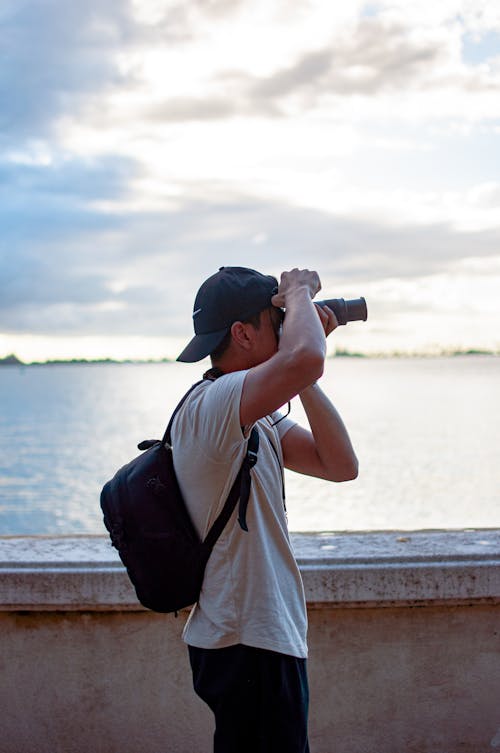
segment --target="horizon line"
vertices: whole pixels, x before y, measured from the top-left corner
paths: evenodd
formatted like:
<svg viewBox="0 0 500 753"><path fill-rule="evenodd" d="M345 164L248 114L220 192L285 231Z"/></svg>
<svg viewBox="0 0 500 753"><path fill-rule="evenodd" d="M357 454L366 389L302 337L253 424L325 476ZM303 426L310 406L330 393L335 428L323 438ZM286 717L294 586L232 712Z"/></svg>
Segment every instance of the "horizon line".
<svg viewBox="0 0 500 753"><path fill-rule="evenodd" d="M350 351L346 349L340 348L333 353L327 356L327 359L338 358L362 358L369 359L392 358L431 358L469 356L500 356L500 350L479 348L443 348L439 350L424 350L404 351L400 350L388 351L366 352ZM99 358L85 358L81 357L48 359L42 360L24 361L15 354L11 353L0 358L0 366L31 366L73 364L150 364L175 363L176 359L168 357L158 358L128 358L118 359L109 357Z"/></svg>

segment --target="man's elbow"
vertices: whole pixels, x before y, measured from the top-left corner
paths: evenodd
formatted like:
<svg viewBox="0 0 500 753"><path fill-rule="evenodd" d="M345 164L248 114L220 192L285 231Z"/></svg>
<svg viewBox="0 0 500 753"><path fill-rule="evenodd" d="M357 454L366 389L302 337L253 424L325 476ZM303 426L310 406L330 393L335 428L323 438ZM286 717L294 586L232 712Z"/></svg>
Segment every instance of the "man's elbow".
<svg viewBox="0 0 500 753"><path fill-rule="evenodd" d="M324 368L324 363L325 355L320 349L313 346L306 346L296 350L293 355L294 367L304 374L306 384L310 384L320 379L323 374Z"/></svg>
<svg viewBox="0 0 500 753"><path fill-rule="evenodd" d="M335 468L330 469L328 476L328 480L334 482L342 482L354 480L358 477L359 471L359 464L357 458L355 457L345 462L341 465L336 465Z"/></svg>
<svg viewBox="0 0 500 753"><path fill-rule="evenodd" d="M359 473L359 464L356 458L350 466L346 471L343 478L340 480L345 481L349 481L354 480L358 477Z"/></svg>

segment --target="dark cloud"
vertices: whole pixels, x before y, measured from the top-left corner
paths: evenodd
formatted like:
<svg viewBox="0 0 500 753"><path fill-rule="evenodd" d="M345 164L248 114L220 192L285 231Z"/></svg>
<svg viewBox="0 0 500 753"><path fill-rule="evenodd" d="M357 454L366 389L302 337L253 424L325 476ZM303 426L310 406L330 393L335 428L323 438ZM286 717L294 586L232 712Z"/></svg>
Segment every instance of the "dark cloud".
<svg viewBox="0 0 500 753"><path fill-rule="evenodd" d="M388 25L377 18L362 20L350 35L333 39L327 48L307 53L291 65L266 78L249 83L250 96L257 103L268 98L283 98L303 92L309 96L321 96L326 94L347 95L375 95L382 91L415 88L428 81L428 73L445 53L434 43L412 39L404 27L397 25Z"/></svg>
<svg viewBox="0 0 500 753"><path fill-rule="evenodd" d="M0 80L0 146L6 149L30 140L49 139L53 135L53 126L63 114L75 117L98 98L100 111L106 108L105 96L125 87L130 88L140 84L133 69L124 73L119 64L130 53L155 45L180 44L193 39L196 32L196 16L222 13L228 3L221 0L196 3L170 2L149 22L135 16L129 0L86 0L82 2L62 2L58 0L4 0L0 14L2 25Z"/></svg>
<svg viewBox="0 0 500 753"><path fill-rule="evenodd" d="M277 97L281 98L295 93L303 88L308 88L324 81L331 71L333 63L332 49L326 49L318 52L307 53L291 66L255 83L251 88L251 95L258 100Z"/></svg>
<svg viewBox="0 0 500 753"><path fill-rule="evenodd" d="M118 198L125 195L128 179L139 171L137 164L128 158L109 156L99 160L67 159L61 162L45 166L0 162L0 223L2 230L0 241L0 251L1 255L14 254L22 247L33 242L42 246L55 240L86 232L113 228L115 221L113 214L107 215L92 208L91 202L106 199Z"/></svg>
<svg viewBox="0 0 500 753"><path fill-rule="evenodd" d="M135 17L129 0L87 0L75 3L58 0L4 0L1 12L2 27L0 81L0 148L8 149L27 141L50 139L54 134L54 125L63 114L77 117L80 113L94 111L96 116L106 111L106 96L124 87L140 86L133 69L125 73L119 66L119 59L124 60L129 52L137 52L146 47L180 44L194 39L199 30L199 19L213 19L233 12L242 3L231 0L201 0L194 2L169 2L150 20ZM194 113L188 100L172 100L159 110L150 112L151 117L175 121L229 117L233 109L223 101L194 103ZM97 96L99 100L98 112L95 104Z"/></svg>
<svg viewBox="0 0 500 753"><path fill-rule="evenodd" d="M220 120L239 114L239 109L235 101L229 98L217 97L203 99L203 98L176 97L170 98L162 104L150 108L143 113L144 117L150 121L175 122Z"/></svg>
<svg viewBox="0 0 500 753"><path fill-rule="evenodd" d="M83 3L65 3L58 0L12 0L2 7L2 65L0 69L0 99L2 103L0 126L4 142L46 137L54 121L64 112L77 113L80 104L86 96L123 83L114 59L114 53L132 37L133 29L127 11L128 3L115 0L87 0Z"/></svg>
<svg viewBox="0 0 500 753"><path fill-rule="evenodd" d="M138 164L132 160L124 157L108 155L98 159L68 158L47 164L22 164L6 161L0 163L0 185L4 194L4 206L9 197L15 194L22 200L28 194L30 198L57 197L67 200L95 200L121 196L126 189L127 181L138 173Z"/></svg>
<svg viewBox="0 0 500 753"><path fill-rule="evenodd" d="M305 53L295 61L268 76L259 78L236 70L222 72L214 82L220 94L204 99L169 100L145 117L161 118L166 121L220 119L241 115L266 115L272 117L285 116L287 101L291 99L305 106L313 106L325 96L374 96L384 91L407 90L436 85L429 76L446 53L434 43L412 39L403 26L389 25L374 18L362 20L349 36L335 39L325 48ZM466 87L471 84L466 80L461 84Z"/></svg>
<svg viewBox="0 0 500 753"><path fill-rule="evenodd" d="M192 4L193 10L205 16L218 18L223 16L225 17L236 12L239 8L248 3L248 0L195 0Z"/></svg>
<svg viewBox="0 0 500 753"><path fill-rule="evenodd" d="M498 83L480 71L460 71L453 77L449 72L448 50L435 39L428 39L413 34L410 28L374 17L362 19L351 33L333 36L328 46L302 54L299 58L266 77L257 77L242 71L230 70L221 72L213 83L219 93L212 98L172 102L170 109L167 101L160 110L165 120L218 118L231 117L237 115L263 115L280 117L286 114L287 101L291 100L305 107L315 106L323 97L333 96L344 97L358 95L370 97L385 92L404 92L447 86L476 91L498 89Z"/></svg>
<svg viewBox="0 0 500 753"><path fill-rule="evenodd" d="M446 54L436 43L413 38L407 29L402 26L388 23L376 18L364 18L348 35L334 36L328 46L304 53L297 59L266 77L260 77L232 69L220 71L211 82L212 94L205 97L168 98L161 104L145 109L142 116L148 120L168 122L218 120L241 116L255 116L282 117L287 113L287 104L290 99L304 106L313 106L326 96L349 96L353 95L374 96L384 91L406 91L435 85L435 79L428 74L434 71ZM462 85L466 87L471 84L466 79Z"/></svg>
<svg viewBox="0 0 500 753"><path fill-rule="evenodd" d="M23 329L29 324L37 331L46 326L45 315L55 304L68 303L73 306L94 304L107 300L109 271L119 265L119 251L106 241L122 226L122 219L93 208L91 201L117 198L124 195L125 179L136 173L137 167L130 159L108 157L96 162L80 160L66 160L58 165L42 166L17 165L8 163L0 164L0 224L2 231L0 242L0 330L8 331L19 326ZM50 319L52 327L57 324Z"/></svg>

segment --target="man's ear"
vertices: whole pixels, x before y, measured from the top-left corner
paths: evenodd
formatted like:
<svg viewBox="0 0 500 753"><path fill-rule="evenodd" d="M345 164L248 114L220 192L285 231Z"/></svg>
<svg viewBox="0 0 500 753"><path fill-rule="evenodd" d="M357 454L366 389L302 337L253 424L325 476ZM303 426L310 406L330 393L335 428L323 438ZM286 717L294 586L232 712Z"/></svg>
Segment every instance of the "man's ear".
<svg viewBox="0 0 500 753"><path fill-rule="evenodd" d="M231 329L232 338L236 345L245 350L249 350L252 346L253 341L251 329L251 325L237 321L232 324Z"/></svg>

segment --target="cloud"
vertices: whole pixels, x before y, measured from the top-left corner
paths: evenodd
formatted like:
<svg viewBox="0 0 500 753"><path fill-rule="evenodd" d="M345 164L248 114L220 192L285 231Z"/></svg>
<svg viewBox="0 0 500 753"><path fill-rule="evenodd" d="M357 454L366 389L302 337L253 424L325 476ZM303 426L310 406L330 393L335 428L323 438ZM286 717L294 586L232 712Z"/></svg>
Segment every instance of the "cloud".
<svg viewBox="0 0 500 753"><path fill-rule="evenodd" d="M97 160L76 158L52 162L48 164L25 164L8 160L0 162L0 182L5 192L4 201L14 193L18 195L28 194L32 197L57 197L73 200L95 200L122 195L126 189L127 181L138 172L138 165L133 160L118 156L108 155Z"/></svg>
<svg viewBox="0 0 500 753"><path fill-rule="evenodd" d="M499 231L461 234L446 226L390 227L374 221L349 220L332 214L243 196L229 198L189 200L166 212L115 212L112 217L88 210L79 217L75 210L74 219L82 224L78 232L67 224L52 238L31 236L15 253L4 253L1 258L0 277L2 284L0 311L1 331L85 335L185 335L189 328L192 299L201 282L222 265L247 265L275 274L297 265L317 268L323 277L325 292L337 296L362 295L364 286L389 278L411 281L415 277L443 273L458 260L473 256L480 249L483 256L498 254ZM25 221L34 225L34 216L28 211Z"/></svg>
<svg viewBox="0 0 500 753"><path fill-rule="evenodd" d="M196 44L204 44L206 86L196 95L168 89L173 80L170 69L166 71L164 98L136 110L135 117L149 121L176 122L219 120L250 115L283 116L289 104L307 108L320 104L325 97L375 96L385 92L402 92L451 86L474 93L495 91L499 88L498 70L461 65L459 44L450 44L461 33L471 36L456 23L442 28L420 27L384 11L384 2L377 5L378 14L332 28L327 43L320 41L315 49L307 34L308 46L296 42L289 65L279 65L279 54L267 74L256 74L236 65L228 66L220 56L212 65L210 56L224 41L213 26L219 19L225 22L223 34L228 35L231 21L240 11L251 12L249 3L218 0L207 2L121 2L117 0L90 0L84 3L62 3L57 0L8 0L3 9L3 63L0 72L0 98L3 104L0 123L4 148L20 140L49 138L62 115L69 114L72 118L113 107L109 94L145 93L142 65L151 50L169 50L180 71L196 57ZM276 21L269 9L265 10L270 28ZM294 24L309 16L297 12Z"/></svg>
<svg viewBox="0 0 500 753"><path fill-rule="evenodd" d="M107 277L110 269L119 265L119 251L109 240L119 227L119 220L111 213L104 213L94 206L99 199L115 199L125 194L126 179L136 172L138 166L129 159L110 156L99 161L73 159L48 165L30 165L8 162L0 163L0 224L3 228L0 243L0 329L7 331L47 331L52 327L55 331L71 328L79 330L82 323L74 316L53 316L53 307L65 303L74 309L108 301Z"/></svg>
<svg viewBox="0 0 500 753"><path fill-rule="evenodd" d="M3 22L2 33L3 58L0 73L0 98L2 102L0 121L4 142L45 136L49 133L54 122L63 112L78 110L80 100L91 93L124 83L118 70L113 55L132 30L126 12L126 4L107 0L90 0L84 3L62 3L57 0L11 0L2 9Z"/></svg>
<svg viewBox="0 0 500 753"><path fill-rule="evenodd" d="M351 95L357 94L372 95L384 90L420 86L429 69L436 64L443 53L434 42L424 39L412 39L404 27L397 25L388 25L378 19L363 19L350 34L333 38L328 48L306 54L290 67L278 72L253 86L253 94L258 99L270 97L285 97L296 93L304 88L313 90L317 95L326 94Z"/></svg>
<svg viewBox="0 0 500 753"><path fill-rule="evenodd" d="M294 266L317 267L331 295L357 295L388 280L410 286L424 275L452 275L455 264L479 254L490 259L498 253L500 233L494 210L498 203L494 135L478 139L478 128L450 137L447 119L438 135L431 125L452 113L458 130L466 119L498 115L499 62L491 51L494 37L486 38L479 62L467 66L462 56L464 34L485 34L483 23L460 20L459 9L427 2L406 17L402 1L373 3L371 15L363 17L355 2L338 11L333 3L293 2L293 14L287 15L288 0L271 7L263 0L168 0L94 0L74 4L51 0L5 0L0 13L3 22L0 133L0 331L68 335L142 336L185 335L189 327L192 298L200 282L223 264L244 264L275 273ZM387 147L403 144L409 148L389 155Z"/></svg>
<svg viewBox="0 0 500 753"><path fill-rule="evenodd" d="M161 104L148 107L142 115L149 121L154 121L174 123L178 122L219 120L234 116L240 113L235 101L222 97L214 97L205 99L184 97L172 97Z"/></svg>
<svg viewBox="0 0 500 753"><path fill-rule="evenodd" d="M309 110L332 98L364 97L373 99L383 94L404 95L444 91L473 97L498 91L500 87L499 71L493 59L489 67L466 66L460 58L460 28L419 29L380 17L363 18L347 31L342 29L333 34L327 44L319 48L297 52L295 60L286 66L277 67L267 75L257 75L236 68L214 70L205 96L189 97L167 97L162 104L145 111L145 117L170 122L231 118L238 116L284 117L292 111Z"/></svg>
<svg viewBox="0 0 500 753"><path fill-rule="evenodd" d="M441 31L420 29L416 31L399 23L389 23L380 18L361 19L351 34L343 34L333 39L327 48L307 53L291 66L251 85L250 90L257 102L270 97L287 97L304 91L317 98L330 95L347 96L360 95L372 97L385 92L400 92L406 95L410 91L454 88L461 91L488 92L500 89L500 79L498 68L476 68L463 65L458 55L459 48L452 43L454 36L452 28Z"/></svg>
<svg viewBox="0 0 500 753"><path fill-rule="evenodd" d="M0 241L0 251L3 256L14 253L32 242L44 247L49 242L97 229L112 228L114 224L114 217L95 210L91 204L101 199L119 198L126 193L127 180L138 171L138 164L127 158L109 155L98 160L69 159L47 165L29 165L6 161L0 162L0 223L2 227L2 237Z"/></svg>
<svg viewBox="0 0 500 753"><path fill-rule="evenodd" d="M402 28L383 29L376 21L364 21L349 41L332 40L328 47L303 53L289 66L277 69L267 76L258 76L236 69L224 69L213 72L203 94L192 96L164 95L160 102L143 107L141 118L151 123L160 122L165 123L219 121L240 117L262 117L282 118L287 116L289 103L297 105L299 110L319 105L324 97L338 96L347 97L354 95L373 96L383 91L396 91L402 88L414 87L425 79L425 72L440 53L430 45L412 46L406 43ZM388 51L386 44L393 45Z"/></svg>
<svg viewBox="0 0 500 753"><path fill-rule="evenodd" d="M287 102L299 100L301 106L316 104L325 96L349 96L356 95L373 96L381 92L419 87L428 83L430 71L445 54L435 41L411 37L407 29L400 25L389 25L376 18L361 20L354 29L332 37L328 45L316 50L309 50L298 53L296 59L286 67L277 68L269 75L259 76L234 68L214 71L206 89L210 92L204 96L188 97L168 96L159 104L145 109L144 116L148 119L170 122L230 118L240 115L283 117L287 112Z"/></svg>

